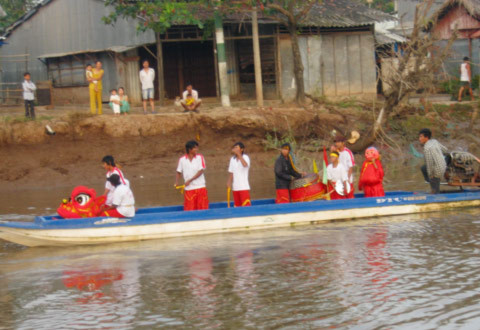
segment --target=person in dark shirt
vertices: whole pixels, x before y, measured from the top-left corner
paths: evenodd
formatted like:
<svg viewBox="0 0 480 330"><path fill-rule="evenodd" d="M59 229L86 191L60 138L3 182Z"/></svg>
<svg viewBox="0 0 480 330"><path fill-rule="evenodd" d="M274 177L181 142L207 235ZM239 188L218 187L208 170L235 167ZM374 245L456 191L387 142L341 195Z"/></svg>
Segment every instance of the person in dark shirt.
<svg viewBox="0 0 480 330"><path fill-rule="evenodd" d="M294 166L292 158L290 154L291 150L291 147L289 143L284 143L281 147L281 153L277 159L275 163L275 174L276 196L276 203L289 203L290 199L289 184L294 180L303 176Z"/></svg>

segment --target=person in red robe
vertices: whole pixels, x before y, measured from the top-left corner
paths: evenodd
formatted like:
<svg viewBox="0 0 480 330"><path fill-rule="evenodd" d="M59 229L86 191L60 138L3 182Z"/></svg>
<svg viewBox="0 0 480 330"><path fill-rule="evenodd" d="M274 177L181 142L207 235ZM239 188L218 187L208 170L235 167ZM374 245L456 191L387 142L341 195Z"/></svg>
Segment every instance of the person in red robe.
<svg viewBox="0 0 480 330"><path fill-rule="evenodd" d="M359 190L364 192L364 197L382 197L386 195L383 188L383 180L384 174L383 167L380 160L380 156L378 150L373 147L368 147L365 152L365 160L362 166L359 183Z"/></svg>

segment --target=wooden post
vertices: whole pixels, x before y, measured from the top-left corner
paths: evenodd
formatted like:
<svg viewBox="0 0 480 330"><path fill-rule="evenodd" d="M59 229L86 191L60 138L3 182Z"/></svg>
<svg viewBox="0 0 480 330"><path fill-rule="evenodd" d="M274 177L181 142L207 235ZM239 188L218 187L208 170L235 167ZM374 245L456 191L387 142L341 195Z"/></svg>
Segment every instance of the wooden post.
<svg viewBox="0 0 480 330"><path fill-rule="evenodd" d="M165 94L164 81L163 60L163 54L162 43L160 37L160 33L156 33L157 61L157 75L158 79L159 99L159 105L162 106L164 105Z"/></svg>
<svg viewBox="0 0 480 330"><path fill-rule="evenodd" d="M253 47L254 59L255 81L256 91L257 107L263 107L264 104L263 99L262 71L261 66L260 51L259 38L258 25L257 12L256 7L253 7L252 12L252 23Z"/></svg>

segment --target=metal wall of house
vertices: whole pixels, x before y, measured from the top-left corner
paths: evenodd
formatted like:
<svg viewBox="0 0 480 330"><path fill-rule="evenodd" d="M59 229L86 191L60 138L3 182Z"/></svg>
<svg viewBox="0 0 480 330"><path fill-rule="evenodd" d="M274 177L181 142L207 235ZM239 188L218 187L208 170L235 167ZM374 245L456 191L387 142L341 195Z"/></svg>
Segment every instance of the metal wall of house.
<svg viewBox="0 0 480 330"><path fill-rule="evenodd" d="M299 43L304 69L305 92L315 96L342 96L376 94L376 74L374 38L372 32L340 32L318 35L307 35L299 36ZM293 58L291 48L291 41L289 35L280 35L279 44L279 51L281 80L281 96L284 101L290 101L295 98L296 90L293 67Z"/></svg>
<svg viewBox="0 0 480 330"><path fill-rule="evenodd" d="M240 92L240 87L239 74L237 58L235 43L235 40L225 40L226 55L227 61L227 71L229 86L229 90L230 96L237 96Z"/></svg>
<svg viewBox="0 0 480 330"><path fill-rule="evenodd" d="M47 80L47 67L38 58L45 54L89 51L106 49L113 46L130 46L156 42L153 33L137 33L135 22L121 19L113 26L107 26L101 21L102 17L107 15L112 10L104 6L104 1L96 0L53 0L38 9L35 14L11 32L6 41L8 43L0 47L0 56L29 53L28 68L24 62L14 63L4 63L2 67L2 82L14 82L22 79L22 74L27 68L31 73L34 81ZM104 80L113 78L113 74L106 72ZM106 86L115 85L117 81L113 81ZM111 70L108 63L106 69Z"/></svg>

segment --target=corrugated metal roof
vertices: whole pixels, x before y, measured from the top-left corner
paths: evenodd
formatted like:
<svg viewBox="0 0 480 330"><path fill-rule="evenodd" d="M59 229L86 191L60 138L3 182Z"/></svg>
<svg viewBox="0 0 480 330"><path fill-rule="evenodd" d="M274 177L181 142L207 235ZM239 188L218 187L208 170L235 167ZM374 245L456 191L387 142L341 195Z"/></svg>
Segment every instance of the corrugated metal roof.
<svg viewBox="0 0 480 330"><path fill-rule="evenodd" d="M37 57L38 58L45 59L50 58L54 58L72 55L82 54L87 53L96 53L100 52L111 51L117 53L125 52L127 51L138 47L138 45L134 45L136 46L115 46L103 49L91 50L84 50L68 52L56 53L44 54Z"/></svg>
<svg viewBox="0 0 480 330"><path fill-rule="evenodd" d="M321 4L315 4L303 22L302 25L314 26L327 28L332 27L348 27L372 25L377 22L392 20L397 19L389 14L373 9L355 0L323 0Z"/></svg>

